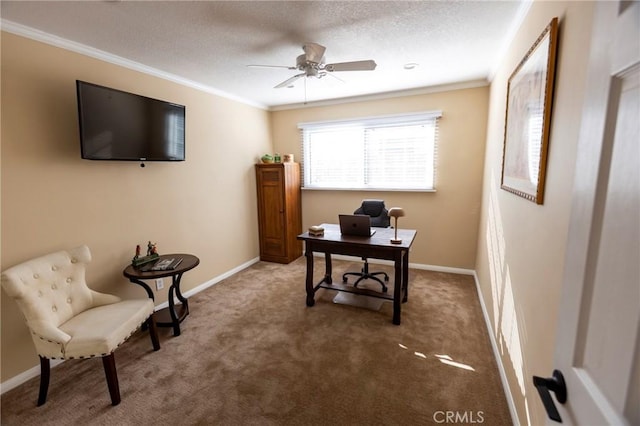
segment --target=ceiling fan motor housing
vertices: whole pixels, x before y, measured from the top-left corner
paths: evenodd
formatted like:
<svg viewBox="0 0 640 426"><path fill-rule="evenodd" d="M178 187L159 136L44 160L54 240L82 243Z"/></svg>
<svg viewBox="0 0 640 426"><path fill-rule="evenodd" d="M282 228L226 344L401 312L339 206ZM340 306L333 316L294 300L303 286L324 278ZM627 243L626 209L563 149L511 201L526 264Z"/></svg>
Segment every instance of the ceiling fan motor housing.
<svg viewBox="0 0 640 426"><path fill-rule="evenodd" d="M324 55L326 48L316 43L308 43L302 46L305 53L297 56L295 67L283 66L262 66L269 67L295 69L302 72L291 77L277 85L273 88L293 87L293 82L303 77L312 77L321 78L331 72L338 71L370 71L375 69L377 65L374 60L365 60L345 62L326 64ZM251 65L255 67L260 65Z"/></svg>
<svg viewBox="0 0 640 426"><path fill-rule="evenodd" d="M313 62L307 59L307 56L304 54L297 56L296 63L297 69L305 72L306 76L317 76L320 68L321 63Z"/></svg>

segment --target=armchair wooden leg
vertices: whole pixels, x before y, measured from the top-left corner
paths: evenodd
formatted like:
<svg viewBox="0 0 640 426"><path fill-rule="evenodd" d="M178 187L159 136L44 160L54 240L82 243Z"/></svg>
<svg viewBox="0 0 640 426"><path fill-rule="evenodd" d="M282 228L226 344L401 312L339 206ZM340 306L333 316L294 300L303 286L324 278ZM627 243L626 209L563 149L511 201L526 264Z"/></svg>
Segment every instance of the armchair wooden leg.
<svg viewBox="0 0 640 426"><path fill-rule="evenodd" d="M37 406L42 406L46 401L49 383L50 377L50 360L41 356L40 355L41 376L39 394Z"/></svg>
<svg viewBox="0 0 640 426"><path fill-rule="evenodd" d="M160 346L154 314L152 314L145 322L145 323L148 327L154 351L160 350Z"/></svg>
<svg viewBox="0 0 640 426"><path fill-rule="evenodd" d="M121 400L115 362L114 353L112 352L111 354L103 357L102 358L106 378L113 407L119 404Z"/></svg>

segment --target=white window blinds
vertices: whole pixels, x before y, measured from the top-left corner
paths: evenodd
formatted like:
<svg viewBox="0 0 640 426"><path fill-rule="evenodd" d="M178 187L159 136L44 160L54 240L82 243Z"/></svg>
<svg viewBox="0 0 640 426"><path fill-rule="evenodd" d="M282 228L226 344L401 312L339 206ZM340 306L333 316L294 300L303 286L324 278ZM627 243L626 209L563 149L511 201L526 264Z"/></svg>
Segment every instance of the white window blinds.
<svg viewBox="0 0 640 426"><path fill-rule="evenodd" d="M305 123L300 123L302 152L303 187L317 189L418 190L433 190L435 185L438 120L442 115L440 111L406 115L399 115L340 121Z"/></svg>

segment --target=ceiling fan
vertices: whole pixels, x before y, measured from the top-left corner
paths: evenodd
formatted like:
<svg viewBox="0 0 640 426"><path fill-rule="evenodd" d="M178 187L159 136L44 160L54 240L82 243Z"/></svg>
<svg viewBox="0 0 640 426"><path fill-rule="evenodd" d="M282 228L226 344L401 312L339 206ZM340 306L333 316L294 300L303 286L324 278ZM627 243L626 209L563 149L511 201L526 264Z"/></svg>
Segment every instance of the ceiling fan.
<svg viewBox="0 0 640 426"><path fill-rule="evenodd" d="M292 70L298 70L302 72L293 76L273 88L291 87L295 81L302 77L313 77L322 78L328 73L346 71L367 71L374 70L378 64L373 60L365 60L326 64L324 55L326 48L316 43L307 43L301 47L305 53L300 55L296 58L296 66L264 65L248 65L248 67L271 68L284 68Z"/></svg>

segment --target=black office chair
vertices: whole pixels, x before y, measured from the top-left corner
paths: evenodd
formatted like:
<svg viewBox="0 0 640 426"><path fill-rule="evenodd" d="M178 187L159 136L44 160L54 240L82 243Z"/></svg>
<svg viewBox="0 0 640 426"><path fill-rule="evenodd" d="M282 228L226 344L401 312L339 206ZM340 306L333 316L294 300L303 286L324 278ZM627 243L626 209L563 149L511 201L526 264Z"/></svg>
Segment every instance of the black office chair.
<svg viewBox="0 0 640 426"><path fill-rule="evenodd" d="M364 199L360 207L354 211L354 214L362 214L370 216L372 227L381 227L385 228L390 226L390 219L388 215L388 211L385 206L384 200L374 199ZM360 272L348 272L343 274L343 282L346 283L349 275L351 275L359 277L354 284L354 288L362 281L366 279L371 279L379 282L382 286L383 292L387 292L387 287L384 283L389 281L388 273L382 272L370 272L367 258L363 257L364 265ZM377 277L383 275L384 281Z"/></svg>

